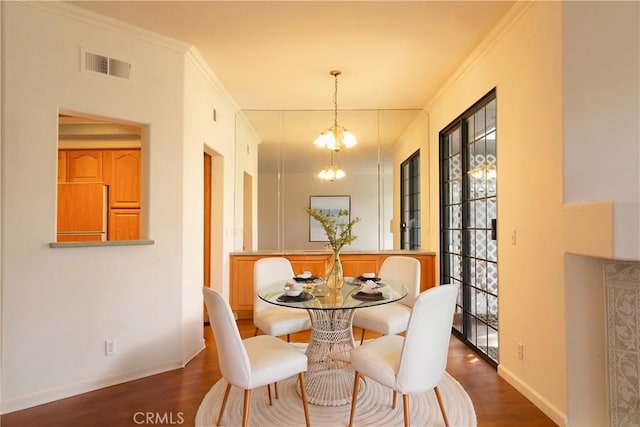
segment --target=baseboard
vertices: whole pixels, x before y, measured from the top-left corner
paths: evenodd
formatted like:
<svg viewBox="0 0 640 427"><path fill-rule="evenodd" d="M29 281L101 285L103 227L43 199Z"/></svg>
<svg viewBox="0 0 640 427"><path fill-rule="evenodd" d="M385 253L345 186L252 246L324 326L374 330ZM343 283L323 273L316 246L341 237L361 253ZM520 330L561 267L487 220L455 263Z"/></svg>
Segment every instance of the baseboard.
<svg viewBox="0 0 640 427"><path fill-rule="evenodd" d="M138 379L177 369L184 367L178 362L147 369L124 373L113 377L80 383L72 384L31 394L2 402L0 406L0 414L4 414L36 406L58 400L78 395L84 393Z"/></svg>
<svg viewBox="0 0 640 427"><path fill-rule="evenodd" d="M498 365L497 371L498 375L504 379L518 391L522 394L559 426L566 427L568 426L566 419L566 413L562 411L551 403L510 371L501 365Z"/></svg>
<svg viewBox="0 0 640 427"><path fill-rule="evenodd" d="M206 344L203 338L199 346L194 349L191 353L191 354L186 357L185 358L182 365L183 368L195 357L206 348Z"/></svg>

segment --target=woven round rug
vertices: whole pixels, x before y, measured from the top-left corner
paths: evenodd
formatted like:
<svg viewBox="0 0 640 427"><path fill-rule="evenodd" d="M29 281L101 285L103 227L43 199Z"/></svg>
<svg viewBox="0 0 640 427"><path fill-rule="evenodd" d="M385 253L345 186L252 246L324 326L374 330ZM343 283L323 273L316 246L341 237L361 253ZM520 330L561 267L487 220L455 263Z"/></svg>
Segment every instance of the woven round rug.
<svg viewBox="0 0 640 427"><path fill-rule="evenodd" d="M267 388L262 387L252 391L249 418L249 426L269 427L305 426L303 408L296 387L298 378L294 376L278 383L279 399L276 400L272 388L273 405L269 407ZM368 378L364 389L357 401L356 414L354 424L358 426L371 426L382 427L403 425L403 412L402 397L398 395L395 409L391 409L392 390ZM477 426L477 421L472 401L461 385L447 373L439 385L440 391L450 426L468 427ZM439 409L435 392L433 390L423 393L410 395L411 426L445 426ZM224 379L220 379L205 396L196 413L195 427L214 427L227 383ZM308 404L311 425L332 427L349 424L350 404L341 406L325 407ZM222 426L240 426L242 422L243 390L237 387L232 387L222 420Z"/></svg>

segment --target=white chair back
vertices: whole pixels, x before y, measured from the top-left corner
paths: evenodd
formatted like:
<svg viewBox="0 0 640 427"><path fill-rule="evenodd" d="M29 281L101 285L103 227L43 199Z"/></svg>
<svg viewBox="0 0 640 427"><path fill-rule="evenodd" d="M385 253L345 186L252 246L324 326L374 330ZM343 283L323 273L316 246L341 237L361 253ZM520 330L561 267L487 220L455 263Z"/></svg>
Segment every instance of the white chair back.
<svg viewBox="0 0 640 427"><path fill-rule="evenodd" d="M294 275L293 269L289 260L283 257L268 257L257 260L254 265L254 314L267 309L275 307L274 306L261 300L258 296L258 290L269 284L279 281L284 281L292 278Z"/></svg>
<svg viewBox="0 0 640 427"><path fill-rule="evenodd" d="M384 279L392 280L395 282L400 282L406 285L408 289L408 295L398 302L411 307L412 307L420 291L421 270L419 261L415 258L404 256L390 256L384 259L379 272L379 276L384 282Z"/></svg>
<svg viewBox="0 0 640 427"><path fill-rule="evenodd" d="M445 372L455 304L458 293L458 284L443 285L428 289L417 297L413 307L403 346L397 378L397 389L403 394L427 391L438 385L442 379Z"/></svg>
<svg viewBox="0 0 640 427"><path fill-rule="evenodd" d="M250 388L250 379L251 367L249 358L238 329L231 309L229 305L219 292L208 288L203 288L203 293L209 317L210 325L213 331L221 373L228 383L246 389Z"/></svg>

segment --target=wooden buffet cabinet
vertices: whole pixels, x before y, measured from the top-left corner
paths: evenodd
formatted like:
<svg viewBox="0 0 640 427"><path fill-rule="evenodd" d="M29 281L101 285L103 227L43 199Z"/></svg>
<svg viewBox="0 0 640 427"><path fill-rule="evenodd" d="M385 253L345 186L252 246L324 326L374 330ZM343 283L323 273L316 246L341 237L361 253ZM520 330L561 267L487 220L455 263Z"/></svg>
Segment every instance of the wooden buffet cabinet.
<svg viewBox="0 0 640 427"><path fill-rule="evenodd" d="M292 251L288 252L240 252L230 254L230 302L232 309L240 319L250 319L253 315L253 270L255 262L260 258L282 256L289 259L296 274L307 270L318 276L324 276L326 267L331 255L329 252ZM345 276L357 276L365 272L378 272L383 261L386 257L394 255L410 256L419 260L421 265L421 292L435 285L435 254L428 252L402 251L380 251L378 252L347 252L341 253L341 259Z"/></svg>

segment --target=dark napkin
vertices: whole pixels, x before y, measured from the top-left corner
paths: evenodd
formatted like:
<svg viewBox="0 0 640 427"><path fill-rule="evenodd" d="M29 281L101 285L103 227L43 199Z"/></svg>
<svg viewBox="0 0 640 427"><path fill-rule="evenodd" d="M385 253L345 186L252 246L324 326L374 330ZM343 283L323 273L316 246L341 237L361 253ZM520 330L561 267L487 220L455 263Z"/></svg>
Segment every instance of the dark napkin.
<svg viewBox="0 0 640 427"><path fill-rule="evenodd" d="M304 292L297 296L289 296L285 294L283 294L277 297L277 301L282 302L301 302L308 301L314 298L315 297L311 294Z"/></svg>

